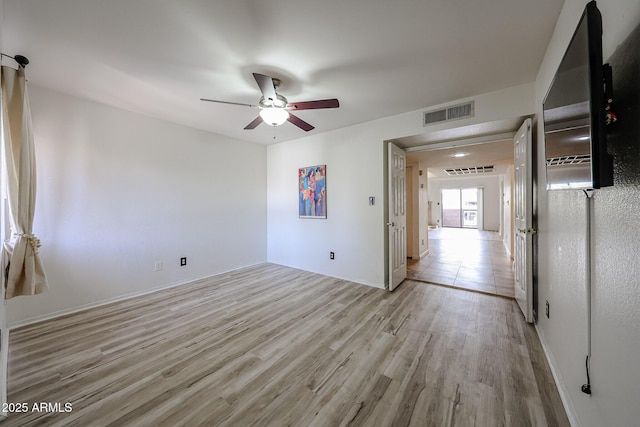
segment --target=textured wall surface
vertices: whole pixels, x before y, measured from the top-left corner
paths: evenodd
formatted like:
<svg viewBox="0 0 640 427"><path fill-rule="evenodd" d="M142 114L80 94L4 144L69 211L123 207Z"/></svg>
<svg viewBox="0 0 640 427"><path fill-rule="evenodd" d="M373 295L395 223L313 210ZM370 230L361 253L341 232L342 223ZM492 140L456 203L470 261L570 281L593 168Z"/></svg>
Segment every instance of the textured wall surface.
<svg viewBox="0 0 640 427"><path fill-rule="evenodd" d="M582 394L580 386L586 382L585 359L587 352L587 294L586 290L587 254L586 239L587 221L585 197L582 191L545 191L544 165L538 164L539 186L539 298L541 307L537 327L554 369L563 398L573 424L585 426L636 426L640 415L637 390L640 383L640 371L637 367L637 356L640 352L640 214L640 25L640 2L627 0L609 2L597 2L603 16L603 35L604 57L613 67L614 110L619 116L618 122L608 127L608 150L614 157L614 186L594 191L591 224L592 326L591 395ZM536 96L541 101L585 4L576 0L567 0L538 78ZM550 318L544 315L544 300L550 303ZM620 32L620 28L629 28L626 35ZM542 158L543 148L539 146L538 155ZM537 143L544 142L541 135Z"/></svg>
<svg viewBox="0 0 640 427"><path fill-rule="evenodd" d="M637 367L637 358L640 351L640 135L640 24L609 59L614 71L614 107L619 116L619 121L610 127L608 135L609 150L614 156L614 186L598 192L594 207L594 238L593 253L595 260L593 275L595 283L593 313L593 382L598 394L596 403L603 414L614 413L617 405L626 402L621 425L632 425L640 420L640 409L637 391L640 380L640 371Z"/></svg>
<svg viewBox="0 0 640 427"><path fill-rule="evenodd" d="M619 121L609 126L608 131L608 148L615 158L614 166L615 184L621 188L637 188L640 184L640 25L638 25L630 35L618 48L608 61L613 69L613 76L614 100L612 109L619 117Z"/></svg>

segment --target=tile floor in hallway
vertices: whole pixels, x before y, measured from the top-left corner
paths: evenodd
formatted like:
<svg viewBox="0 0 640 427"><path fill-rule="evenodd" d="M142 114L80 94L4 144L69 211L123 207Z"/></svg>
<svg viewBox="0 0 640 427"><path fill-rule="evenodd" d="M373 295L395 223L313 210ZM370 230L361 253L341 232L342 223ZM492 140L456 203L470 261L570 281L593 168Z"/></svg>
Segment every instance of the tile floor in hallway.
<svg viewBox="0 0 640 427"><path fill-rule="evenodd" d="M502 241L497 232L481 231L474 229L446 228L440 228L429 231L429 255L419 260L408 260L408 278L509 297L514 297L514 276L512 268L512 262Z"/></svg>

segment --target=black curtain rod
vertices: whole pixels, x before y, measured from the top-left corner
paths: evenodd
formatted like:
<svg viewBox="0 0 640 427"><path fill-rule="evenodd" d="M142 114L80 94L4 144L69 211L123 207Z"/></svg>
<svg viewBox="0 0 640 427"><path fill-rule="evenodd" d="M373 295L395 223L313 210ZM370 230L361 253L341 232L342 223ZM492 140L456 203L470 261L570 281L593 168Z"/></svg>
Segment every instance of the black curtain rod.
<svg viewBox="0 0 640 427"><path fill-rule="evenodd" d="M0 53L1 56L10 58L14 60L21 66L24 68L29 64L29 60L25 56L19 55L12 56L2 53Z"/></svg>

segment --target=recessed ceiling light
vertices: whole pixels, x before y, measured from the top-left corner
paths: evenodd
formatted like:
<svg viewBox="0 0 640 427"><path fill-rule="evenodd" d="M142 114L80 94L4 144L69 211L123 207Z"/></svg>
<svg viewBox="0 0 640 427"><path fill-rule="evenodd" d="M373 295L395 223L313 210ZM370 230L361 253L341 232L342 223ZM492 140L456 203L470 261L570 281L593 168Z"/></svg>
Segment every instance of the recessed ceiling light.
<svg viewBox="0 0 640 427"><path fill-rule="evenodd" d="M456 153L452 155L454 156L452 157L454 157L458 158L467 156L467 153Z"/></svg>

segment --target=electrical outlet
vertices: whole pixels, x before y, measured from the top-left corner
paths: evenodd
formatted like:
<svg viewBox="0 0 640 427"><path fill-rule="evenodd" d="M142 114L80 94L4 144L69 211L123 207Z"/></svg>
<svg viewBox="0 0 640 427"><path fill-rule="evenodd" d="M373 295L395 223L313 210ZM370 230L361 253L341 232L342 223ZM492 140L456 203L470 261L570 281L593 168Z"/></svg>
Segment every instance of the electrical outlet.
<svg viewBox="0 0 640 427"><path fill-rule="evenodd" d="M545 313L547 318L549 318L550 308L548 300L546 300L545 303Z"/></svg>
<svg viewBox="0 0 640 427"><path fill-rule="evenodd" d="M181 259L180 257L180 266L186 266L187 264L187 259L186 257L182 257Z"/></svg>
<svg viewBox="0 0 640 427"><path fill-rule="evenodd" d="M334 252L330 252L330 259L333 260L334 260L335 254L334 256Z"/></svg>
<svg viewBox="0 0 640 427"><path fill-rule="evenodd" d="M163 266L161 261L156 261L155 264L155 271L161 271Z"/></svg>

